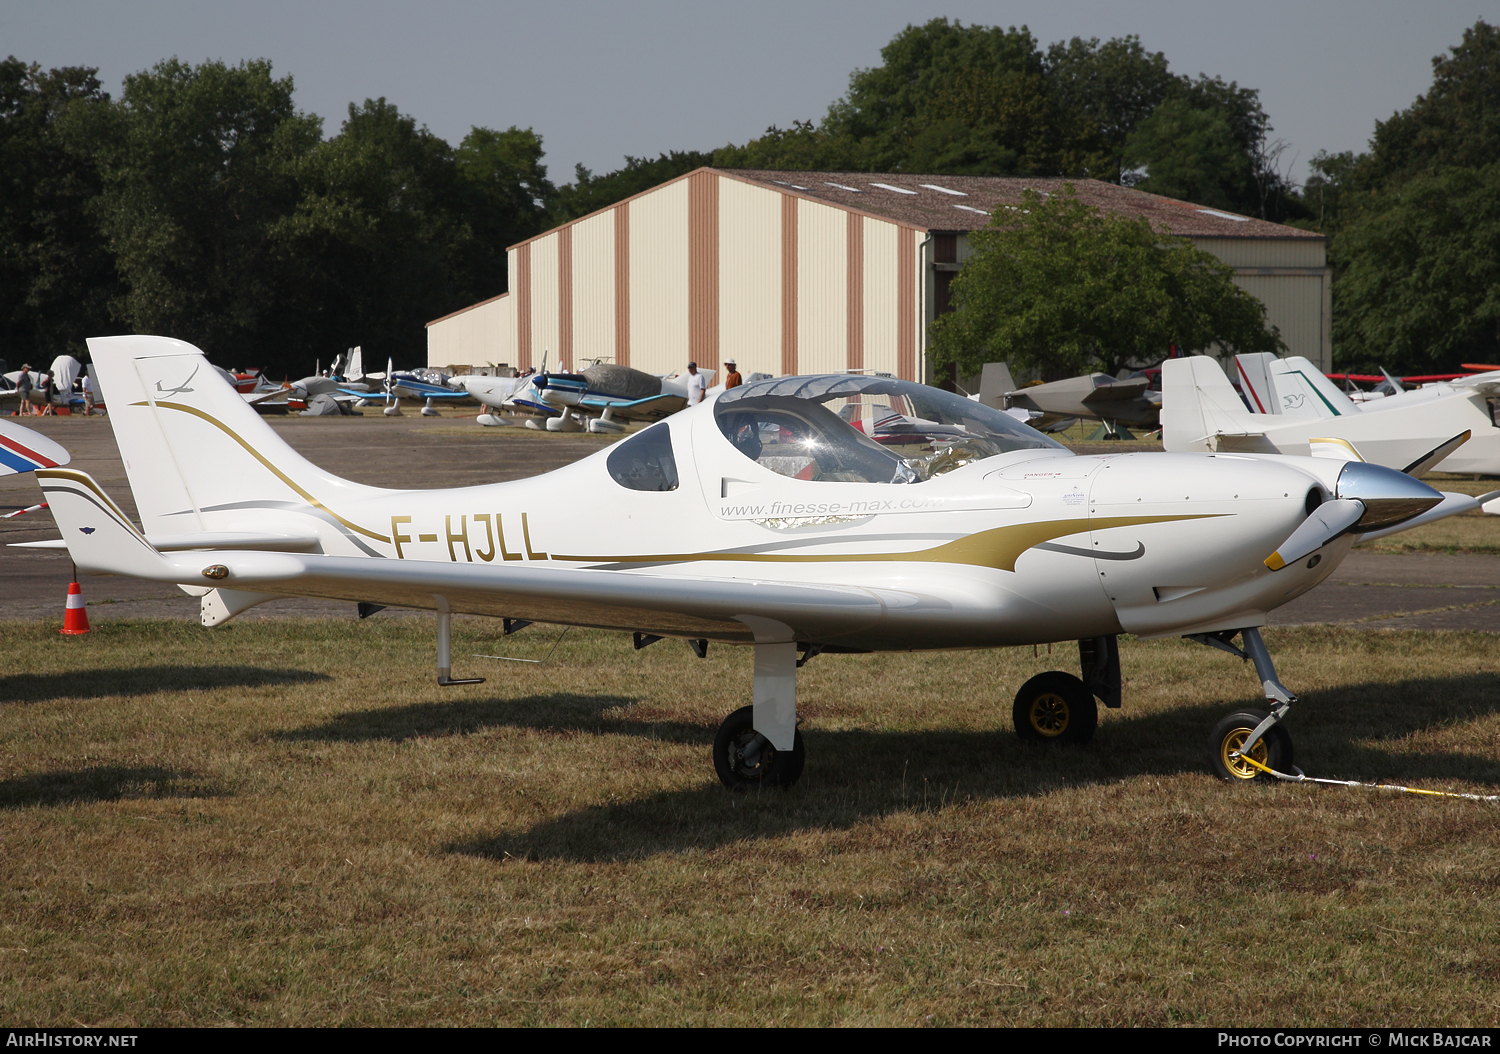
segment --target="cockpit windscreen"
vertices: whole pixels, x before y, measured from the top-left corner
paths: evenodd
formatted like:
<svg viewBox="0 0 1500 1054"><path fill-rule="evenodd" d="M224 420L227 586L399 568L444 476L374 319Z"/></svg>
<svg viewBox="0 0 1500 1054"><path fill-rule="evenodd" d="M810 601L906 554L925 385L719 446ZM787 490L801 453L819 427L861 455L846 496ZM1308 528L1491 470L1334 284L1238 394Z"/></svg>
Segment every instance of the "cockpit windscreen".
<svg viewBox="0 0 1500 1054"><path fill-rule="evenodd" d="M720 430L741 453L774 472L799 479L854 482L900 483L919 482L978 460L1020 449L1067 450L1061 444L995 409L930 386L888 378L846 375L770 379L732 389L719 397L714 409Z"/></svg>

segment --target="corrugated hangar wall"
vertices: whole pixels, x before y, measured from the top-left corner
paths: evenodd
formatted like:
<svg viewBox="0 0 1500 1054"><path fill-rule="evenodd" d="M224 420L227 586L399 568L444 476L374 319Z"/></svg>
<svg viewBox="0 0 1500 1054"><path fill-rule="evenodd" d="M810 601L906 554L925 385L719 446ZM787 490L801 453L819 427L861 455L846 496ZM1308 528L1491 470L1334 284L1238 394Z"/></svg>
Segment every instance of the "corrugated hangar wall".
<svg viewBox="0 0 1500 1054"><path fill-rule="evenodd" d="M926 233L894 222L782 193L703 169L509 249L511 293L429 324L430 366L502 362L519 367L579 368L598 358L658 374L679 371L691 360L710 370L734 359L742 373L807 373L865 369L916 378L921 291L916 280L917 249ZM513 318L511 337L493 340L480 356L477 333L494 334Z"/></svg>
<svg viewBox="0 0 1500 1054"><path fill-rule="evenodd" d="M598 358L658 374L681 370L690 359L710 370L733 358L742 373L789 374L859 369L924 380L922 329L945 304L948 281L972 252L967 233L934 233L905 222L785 191L727 173L701 169L509 249L510 293L429 323L429 366L506 363L521 368L579 369ZM1235 282L1263 301L1291 351L1331 369L1330 281L1321 238L1193 237L1194 242L1235 269Z"/></svg>

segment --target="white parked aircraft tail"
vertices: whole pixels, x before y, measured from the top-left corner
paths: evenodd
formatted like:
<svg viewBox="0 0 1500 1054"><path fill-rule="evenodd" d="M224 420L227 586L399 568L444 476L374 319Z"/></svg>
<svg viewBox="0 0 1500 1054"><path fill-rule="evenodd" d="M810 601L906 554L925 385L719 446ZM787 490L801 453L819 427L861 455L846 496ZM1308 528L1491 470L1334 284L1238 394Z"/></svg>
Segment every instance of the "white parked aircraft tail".
<svg viewBox="0 0 1500 1054"><path fill-rule="evenodd" d="M1006 363L985 363L982 369L979 397L980 404L1004 411L1005 407L1005 395L1017 389Z"/></svg>
<svg viewBox="0 0 1500 1054"><path fill-rule="evenodd" d="M1295 416L1314 416L1326 419L1360 413L1360 408L1341 391L1319 368L1303 356L1290 356L1284 359L1276 359L1269 365L1274 378L1274 389L1279 399L1280 409L1274 412Z"/></svg>
<svg viewBox="0 0 1500 1054"><path fill-rule="evenodd" d="M1277 355L1270 353L1238 354L1235 358L1235 370L1240 387L1253 412L1264 414L1280 414L1281 410L1271 365L1280 361Z"/></svg>
<svg viewBox="0 0 1500 1054"><path fill-rule="evenodd" d="M1206 355L1165 360L1162 369L1163 396L1160 417L1164 448L1170 452L1209 451L1223 449L1260 450L1264 446L1256 441L1264 435L1264 416L1250 413L1216 361Z"/></svg>
<svg viewBox="0 0 1500 1054"><path fill-rule="evenodd" d="M172 338L132 335L88 339L94 367L104 388L110 392L110 418L145 533L154 536L238 528L245 515L263 525L279 508L312 506L326 513L324 501L336 496L342 502L377 492L344 480L309 463L278 436L207 361L198 348Z"/></svg>

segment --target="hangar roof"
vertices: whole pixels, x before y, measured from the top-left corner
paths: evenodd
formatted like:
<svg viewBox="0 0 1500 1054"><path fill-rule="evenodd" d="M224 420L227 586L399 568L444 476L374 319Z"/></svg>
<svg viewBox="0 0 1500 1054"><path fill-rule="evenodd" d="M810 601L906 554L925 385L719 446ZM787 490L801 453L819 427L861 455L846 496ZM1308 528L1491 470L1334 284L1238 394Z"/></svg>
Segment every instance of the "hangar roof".
<svg viewBox="0 0 1500 1054"><path fill-rule="evenodd" d="M724 174L786 192L867 213L931 231L966 232L986 226L995 208L1019 204L1027 188L1050 195L1071 182L1080 201L1117 215L1144 219L1176 236L1204 238L1322 239L1323 235L1091 179L1031 178L715 169Z"/></svg>

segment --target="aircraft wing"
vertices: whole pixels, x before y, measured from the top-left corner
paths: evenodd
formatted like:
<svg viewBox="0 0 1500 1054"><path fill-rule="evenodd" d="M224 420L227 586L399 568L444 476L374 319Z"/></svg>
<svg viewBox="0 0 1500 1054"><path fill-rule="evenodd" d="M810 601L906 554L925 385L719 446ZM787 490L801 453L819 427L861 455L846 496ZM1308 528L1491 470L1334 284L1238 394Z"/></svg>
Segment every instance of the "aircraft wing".
<svg viewBox="0 0 1500 1054"><path fill-rule="evenodd" d="M229 550L164 553L150 543L87 474L65 469L46 469L37 477L77 567L90 573L127 575L167 583L213 586L224 592L316 597L436 610L444 603L454 612L490 615L750 643L769 632L789 641L808 635L826 638L879 622L888 605L910 604L914 597L892 590L830 584L806 584L750 579L703 579L615 569L582 569L333 556L306 553Z"/></svg>
<svg viewBox="0 0 1500 1054"><path fill-rule="evenodd" d="M71 458L69 452L59 444L34 430L0 419L0 476L25 473L68 464Z"/></svg>
<svg viewBox="0 0 1500 1054"><path fill-rule="evenodd" d="M395 382L392 390L397 396L414 399L430 399L438 401L468 401L475 398L467 390L456 390L434 385L421 385L408 382ZM365 393L360 397L369 398L379 398L384 395L380 391L371 393Z"/></svg>
<svg viewBox="0 0 1500 1054"><path fill-rule="evenodd" d="M1109 384L1100 385L1083 397L1082 402L1091 406L1103 403L1122 402L1143 398L1149 382L1145 377L1131 380L1124 380Z"/></svg>
<svg viewBox="0 0 1500 1054"><path fill-rule="evenodd" d="M1476 390L1490 395L1500 391L1500 371L1489 372L1471 375L1455 379L1449 382L1452 386Z"/></svg>
<svg viewBox="0 0 1500 1054"><path fill-rule="evenodd" d="M631 419L653 421L663 418L684 408L687 402L682 396L666 393L631 401L615 400L586 394L578 403L580 408L593 412L601 412L606 409L612 409L614 415Z"/></svg>

